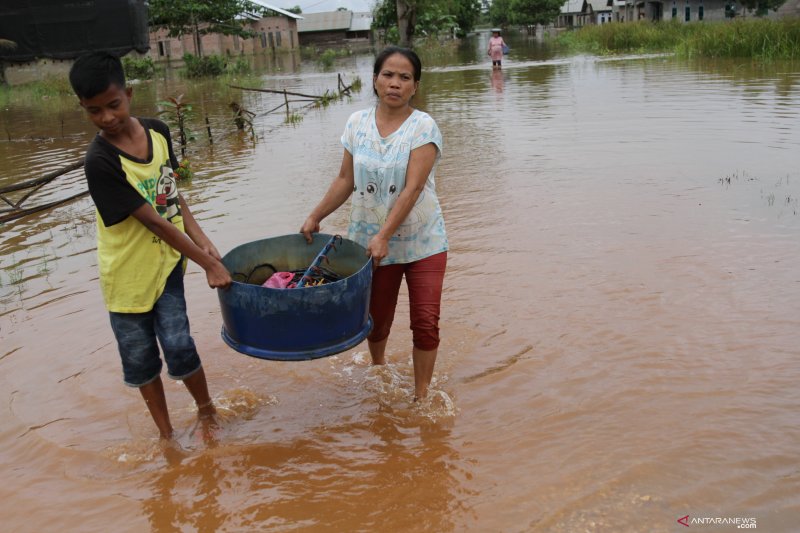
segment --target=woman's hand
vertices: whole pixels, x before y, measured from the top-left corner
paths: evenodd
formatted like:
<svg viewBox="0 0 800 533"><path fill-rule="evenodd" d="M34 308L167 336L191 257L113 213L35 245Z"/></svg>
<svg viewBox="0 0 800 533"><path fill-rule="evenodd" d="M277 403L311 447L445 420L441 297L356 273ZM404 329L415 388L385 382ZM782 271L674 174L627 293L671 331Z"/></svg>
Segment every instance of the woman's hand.
<svg viewBox="0 0 800 533"><path fill-rule="evenodd" d="M310 216L305 220L300 230L300 231L304 236L308 244L311 244L313 240L312 233L318 233L320 230L320 225L319 221L314 218Z"/></svg>
<svg viewBox="0 0 800 533"><path fill-rule="evenodd" d="M373 237L369 242L366 251L367 255L372 257L373 263L373 268L377 268L382 260L384 258L388 255L389 249L389 240L382 237L378 234Z"/></svg>

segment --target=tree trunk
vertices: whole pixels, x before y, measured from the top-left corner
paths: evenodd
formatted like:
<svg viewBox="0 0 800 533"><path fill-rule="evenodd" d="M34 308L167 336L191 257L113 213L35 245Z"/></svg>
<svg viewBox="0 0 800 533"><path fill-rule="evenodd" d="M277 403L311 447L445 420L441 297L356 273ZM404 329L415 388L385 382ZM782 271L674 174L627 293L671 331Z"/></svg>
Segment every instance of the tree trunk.
<svg viewBox="0 0 800 533"><path fill-rule="evenodd" d="M198 24L195 22L194 33L195 49L197 57L203 57L202 49L202 45L201 36L199 32Z"/></svg>
<svg viewBox="0 0 800 533"><path fill-rule="evenodd" d="M410 46L414 30L414 26L415 12L414 7L409 0L396 0L396 5L400 45L406 47Z"/></svg>

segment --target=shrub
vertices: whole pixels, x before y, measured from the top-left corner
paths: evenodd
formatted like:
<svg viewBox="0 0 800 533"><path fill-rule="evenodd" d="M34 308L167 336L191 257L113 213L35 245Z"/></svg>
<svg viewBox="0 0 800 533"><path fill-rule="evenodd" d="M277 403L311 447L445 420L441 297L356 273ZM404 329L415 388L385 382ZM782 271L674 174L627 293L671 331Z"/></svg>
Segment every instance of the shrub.
<svg viewBox="0 0 800 533"><path fill-rule="evenodd" d="M146 80L151 79L155 76L156 68L153 60L149 57L133 57L127 56L122 58L122 62L125 74L127 79L137 79Z"/></svg>
<svg viewBox="0 0 800 533"><path fill-rule="evenodd" d="M225 60L222 56L215 55L202 57L198 57L188 53L183 55L186 71L186 76L190 78L196 78L214 76L218 76L225 72L226 65Z"/></svg>
<svg viewBox="0 0 800 533"><path fill-rule="evenodd" d="M226 68L227 72L231 74L246 74L250 73L252 69L250 64L245 58L240 56L233 62L228 64Z"/></svg>

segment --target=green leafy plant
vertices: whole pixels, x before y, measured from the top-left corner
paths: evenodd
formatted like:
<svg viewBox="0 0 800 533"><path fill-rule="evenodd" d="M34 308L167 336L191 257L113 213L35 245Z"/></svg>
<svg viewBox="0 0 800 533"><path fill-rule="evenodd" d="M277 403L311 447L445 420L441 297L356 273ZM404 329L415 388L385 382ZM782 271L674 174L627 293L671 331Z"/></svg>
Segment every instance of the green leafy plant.
<svg viewBox="0 0 800 533"><path fill-rule="evenodd" d="M191 166L190 160L184 157L180 162L178 167L173 171L179 180L191 180L194 176Z"/></svg>
<svg viewBox="0 0 800 533"><path fill-rule="evenodd" d="M331 49L327 49L319 56L318 61L324 68L331 68L334 62L337 57L337 53Z"/></svg>
<svg viewBox="0 0 800 533"><path fill-rule="evenodd" d="M168 124L178 129L179 137L179 142L181 149L181 155L185 157L185 151L188 142L194 140L195 136L188 128L187 123L192 114L192 106L183 100L183 94L176 97L168 97L167 100L158 102L159 105L167 108L162 110L158 114L164 116Z"/></svg>

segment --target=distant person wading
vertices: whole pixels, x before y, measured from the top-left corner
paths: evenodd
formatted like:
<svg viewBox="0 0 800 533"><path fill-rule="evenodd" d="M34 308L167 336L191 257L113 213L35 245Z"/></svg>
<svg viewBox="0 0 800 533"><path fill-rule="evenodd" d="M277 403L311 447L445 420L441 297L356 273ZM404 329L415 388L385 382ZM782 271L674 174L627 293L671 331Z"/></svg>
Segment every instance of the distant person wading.
<svg viewBox="0 0 800 533"><path fill-rule="evenodd" d="M501 31L498 27L492 30L492 36L489 40L487 54L491 57L493 69L497 69L501 68L501 65L505 47L507 46L501 35Z"/></svg>

